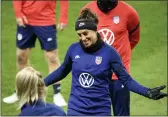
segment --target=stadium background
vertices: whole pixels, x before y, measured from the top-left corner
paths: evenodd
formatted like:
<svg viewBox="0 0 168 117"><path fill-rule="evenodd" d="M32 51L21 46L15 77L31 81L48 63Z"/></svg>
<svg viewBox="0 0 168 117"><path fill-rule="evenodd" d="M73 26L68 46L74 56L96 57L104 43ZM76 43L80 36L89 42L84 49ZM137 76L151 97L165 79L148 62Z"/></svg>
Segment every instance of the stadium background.
<svg viewBox="0 0 168 117"><path fill-rule="evenodd" d="M140 24L141 28L141 39L137 47L133 50L131 68L131 73L134 78L140 83L146 86L151 87L159 86L163 84L167 84L167 1L126 1L129 3L136 9L139 15L141 22ZM15 52L16 54L15 37L16 25L15 18L11 1L2 1L1 5L1 29L2 39L1 41L2 51L1 55L2 61L1 88L1 115L5 116L10 115L14 116L18 114L20 110L17 110L17 103L8 105L8 104L3 103L2 99L5 97L10 95L14 90L15 79L15 75L17 72L16 64L15 63L16 59ZM58 40L59 56L62 63L65 54L70 44L77 41L77 36L74 30L74 23L82 6L88 3L90 1L70 1L69 12L69 23L67 28L62 32L58 32ZM131 115L167 115L167 98L157 101L150 100L136 94L131 93ZM30 57L31 61L31 65L42 73L44 78L48 72L48 68L44 58L44 53L40 49L39 42L36 42L36 48L32 50L31 56ZM67 101L69 97L71 80L71 73L62 81L62 93L66 100ZM52 103L52 98L53 94L52 91L52 87L48 87L48 92L47 101ZM57 5L57 13L59 13L59 2ZM65 112L68 108L64 107ZM164 91L167 92L166 88Z"/></svg>

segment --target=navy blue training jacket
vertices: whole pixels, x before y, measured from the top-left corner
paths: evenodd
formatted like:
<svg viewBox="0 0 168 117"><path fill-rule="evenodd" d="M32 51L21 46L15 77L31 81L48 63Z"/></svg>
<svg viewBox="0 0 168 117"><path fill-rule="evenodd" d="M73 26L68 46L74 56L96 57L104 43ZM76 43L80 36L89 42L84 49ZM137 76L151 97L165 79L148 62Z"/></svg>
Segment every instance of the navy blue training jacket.
<svg viewBox="0 0 168 117"><path fill-rule="evenodd" d="M21 114L20 112L19 116L66 116L66 115L62 108L59 107L54 104L45 103L41 100L37 100L39 101L36 101L32 104L28 105L30 104L25 104L21 109Z"/></svg>
<svg viewBox="0 0 168 117"><path fill-rule="evenodd" d="M131 91L146 96L148 88L144 87L139 84L134 80L132 78L127 72L123 64L119 55L115 49L105 43L103 45L100 49L95 52L90 54L83 51L81 47L79 42L71 45L68 50L65 57L64 61L60 67L49 75L44 79L46 86L50 85L66 77L71 70L72 70L72 83L70 96L68 106L68 110L67 115L74 116L72 115L82 116L110 116L111 114L111 101L109 95L109 91L108 87L111 80L112 73L114 72L122 83L125 86Z"/></svg>

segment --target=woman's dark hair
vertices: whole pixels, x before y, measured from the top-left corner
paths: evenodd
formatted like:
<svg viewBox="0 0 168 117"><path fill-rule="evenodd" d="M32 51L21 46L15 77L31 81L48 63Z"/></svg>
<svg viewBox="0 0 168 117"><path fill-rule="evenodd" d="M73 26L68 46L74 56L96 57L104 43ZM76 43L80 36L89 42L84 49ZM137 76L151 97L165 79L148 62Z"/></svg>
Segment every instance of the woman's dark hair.
<svg viewBox="0 0 168 117"><path fill-rule="evenodd" d="M95 23L98 24L98 19L95 13L92 12L89 8L85 8L84 11L83 9L80 15L77 20L78 21L90 21Z"/></svg>

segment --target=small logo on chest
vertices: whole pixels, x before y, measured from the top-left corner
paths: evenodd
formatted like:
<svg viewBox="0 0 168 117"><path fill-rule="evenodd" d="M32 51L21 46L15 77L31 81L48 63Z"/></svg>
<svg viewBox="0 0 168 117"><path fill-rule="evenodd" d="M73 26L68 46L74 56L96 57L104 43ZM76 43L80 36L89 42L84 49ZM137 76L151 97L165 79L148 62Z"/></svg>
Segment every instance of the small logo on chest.
<svg viewBox="0 0 168 117"><path fill-rule="evenodd" d="M76 54L75 59L79 59L80 57L81 56L77 55Z"/></svg>
<svg viewBox="0 0 168 117"><path fill-rule="evenodd" d="M113 18L113 22L116 24L117 24L121 21L120 20L119 16L114 16Z"/></svg>
<svg viewBox="0 0 168 117"><path fill-rule="evenodd" d="M96 56L95 61L95 62L97 65L101 64L102 60L102 57L100 56Z"/></svg>

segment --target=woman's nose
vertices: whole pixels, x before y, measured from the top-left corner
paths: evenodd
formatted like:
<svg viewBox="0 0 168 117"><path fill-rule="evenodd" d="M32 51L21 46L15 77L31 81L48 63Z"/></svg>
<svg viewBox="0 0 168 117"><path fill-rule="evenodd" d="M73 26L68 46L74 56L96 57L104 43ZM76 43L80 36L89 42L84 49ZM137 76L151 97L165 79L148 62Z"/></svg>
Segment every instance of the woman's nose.
<svg viewBox="0 0 168 117"><path fill-rule="evenodd" d="M81 39L82 41L86 40L86 36L82 35L81 34Z"/></svg>

